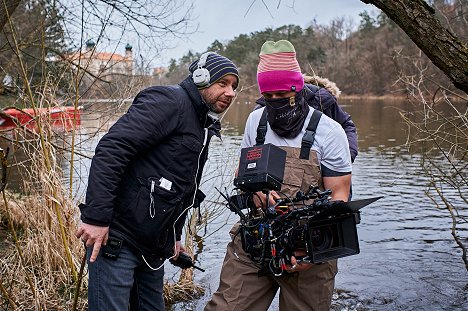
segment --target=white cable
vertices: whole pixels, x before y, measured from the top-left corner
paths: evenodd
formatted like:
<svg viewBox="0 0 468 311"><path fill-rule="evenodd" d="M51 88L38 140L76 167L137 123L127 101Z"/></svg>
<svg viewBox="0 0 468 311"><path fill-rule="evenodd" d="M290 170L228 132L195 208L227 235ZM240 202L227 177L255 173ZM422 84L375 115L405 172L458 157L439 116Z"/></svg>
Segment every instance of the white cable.
<svg viewBox="0 0 468 311"><path fill-rule="evenodd" d="M197 167L194 183L195 183L195 190L192 199L192 203L182 211L176 219L173 224L173 228L174 246L175 246L177 242L176 239L176 231L175 226L180 217L189 209L193 207L195 200L196 195L198 188L197 178L200 167L200 159L206 145L208 138L208 129L204 127L204 139L203 143L202 148L198 156ZM146 264L151 270L155 271L161 268L164 264L164 261L158 268L154 268L150 266L146 260L143 255L141 255L143 259ZM169 260L175 257L177 255L175 254L169 258Z"/></svg>
<svg viewBox="0 0 468 311"><path fill-rule="evenodd" d="M164 260L163 262L158 268L154 268L150 265L149 264L146 260L143 254L141 256L146 265L152 270L155 271L159 270L163 265L164 267Z"/></svg>

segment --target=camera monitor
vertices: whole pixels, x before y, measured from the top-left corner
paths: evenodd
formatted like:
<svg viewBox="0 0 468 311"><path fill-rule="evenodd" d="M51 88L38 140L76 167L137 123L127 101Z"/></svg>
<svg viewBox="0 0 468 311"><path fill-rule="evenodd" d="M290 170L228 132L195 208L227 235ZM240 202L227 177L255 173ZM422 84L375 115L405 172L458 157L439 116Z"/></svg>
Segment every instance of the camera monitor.
<svg viewBox="0 0 468 311"><path fill-rule="evenodd" d="M242 148L239 164L238 175L234 180L234 185L242 190L246 191L255 192L265 190L280 190L283 180L287 152L280 148L271 144L265 144L252 147Z"/></svg>

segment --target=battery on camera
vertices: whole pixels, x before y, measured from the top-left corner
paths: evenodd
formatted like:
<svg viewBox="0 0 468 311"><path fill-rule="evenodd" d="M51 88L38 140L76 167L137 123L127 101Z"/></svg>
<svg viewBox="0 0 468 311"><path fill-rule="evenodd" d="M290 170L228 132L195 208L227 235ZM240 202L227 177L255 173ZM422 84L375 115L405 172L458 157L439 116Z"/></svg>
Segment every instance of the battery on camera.
<svg viewBox="0 0 468 311"><path fill-rule="evenodd" d="M271 144L260 145L241 149L241 153L239 165L238 174L234 181L234 185L244 191L255 192L265 190L280 190L283 180L287 152L280 148Z"/></svg>

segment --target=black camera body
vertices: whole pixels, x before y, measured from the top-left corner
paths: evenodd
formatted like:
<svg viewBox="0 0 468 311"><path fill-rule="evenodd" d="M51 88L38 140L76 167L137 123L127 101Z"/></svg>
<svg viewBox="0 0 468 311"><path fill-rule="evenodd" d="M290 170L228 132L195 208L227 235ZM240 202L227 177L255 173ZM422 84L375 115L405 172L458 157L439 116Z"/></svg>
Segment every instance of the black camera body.
<svg viewBox="0 0 468 311"><path fill-rule="evenodd" d="M241 236L243 247L253 261L263 265L276 255L271 253L271 249L275 248L276 252L290 257L295 251L304 251L306 255L301 260L316 264L360 253L357 231L357 225L360 220L360 212L341 211L344 213L329 215L322 219L319 212L311 205L301 207L299 211L290 210L275 218L261 217L246 218L241 227ZM341 201L330 205L345 203Z"/></svg>
<svg viewBox="0 0 468 311"><path fill-rule="evenodd" d="M262 268L267 268L275 275L280 275L286 270L286 266L296 251L303 251L306 255L300 259L304 261L316 264L347 256L354 255L360 253L357 231L357 225L360 221L360 209L382 197L378 197L350 202L336 201L330 201L331 190L322 191L317 187L311 185L307 193L300 191L292 198L285 198L280 200L273 206L269 206L264 210L259 210L253 203L253 197L258 190L267 193L272 190L280 190L283 179L286 156L285 151L272 145L268 144L242 149L238 175L234 181L234 185L244 192L230 196L224 196L231 211L239 215L241 220L241 226L240 230L243 248L252 260Z"/></svg>

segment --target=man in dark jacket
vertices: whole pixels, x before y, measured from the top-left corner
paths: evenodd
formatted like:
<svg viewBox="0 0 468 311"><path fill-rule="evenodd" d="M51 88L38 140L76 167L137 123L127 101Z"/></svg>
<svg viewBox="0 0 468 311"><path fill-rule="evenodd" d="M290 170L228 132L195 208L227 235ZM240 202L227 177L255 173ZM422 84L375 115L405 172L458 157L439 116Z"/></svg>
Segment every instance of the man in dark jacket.
<svg viewBox="0 0 468 311"><path fill-rule="evenodd" d="M220 124L208 112L221 113L229 107L234 97L239 78L237 68L229 59L208 51L189 67L190 75L178 85L150 87L140 92L135 98L127 113L116 122L98 144L91 166L85 204L80 205L82 222L76 234L87 246L89 274L88 302L90 310L128 310L129 305L131 310L164 310L163 290L164 260L168 258L176 259L181 250L180 239L187 210L200 202L204 196L198 188L211 137L215 135L219 136Z"/></svg>

